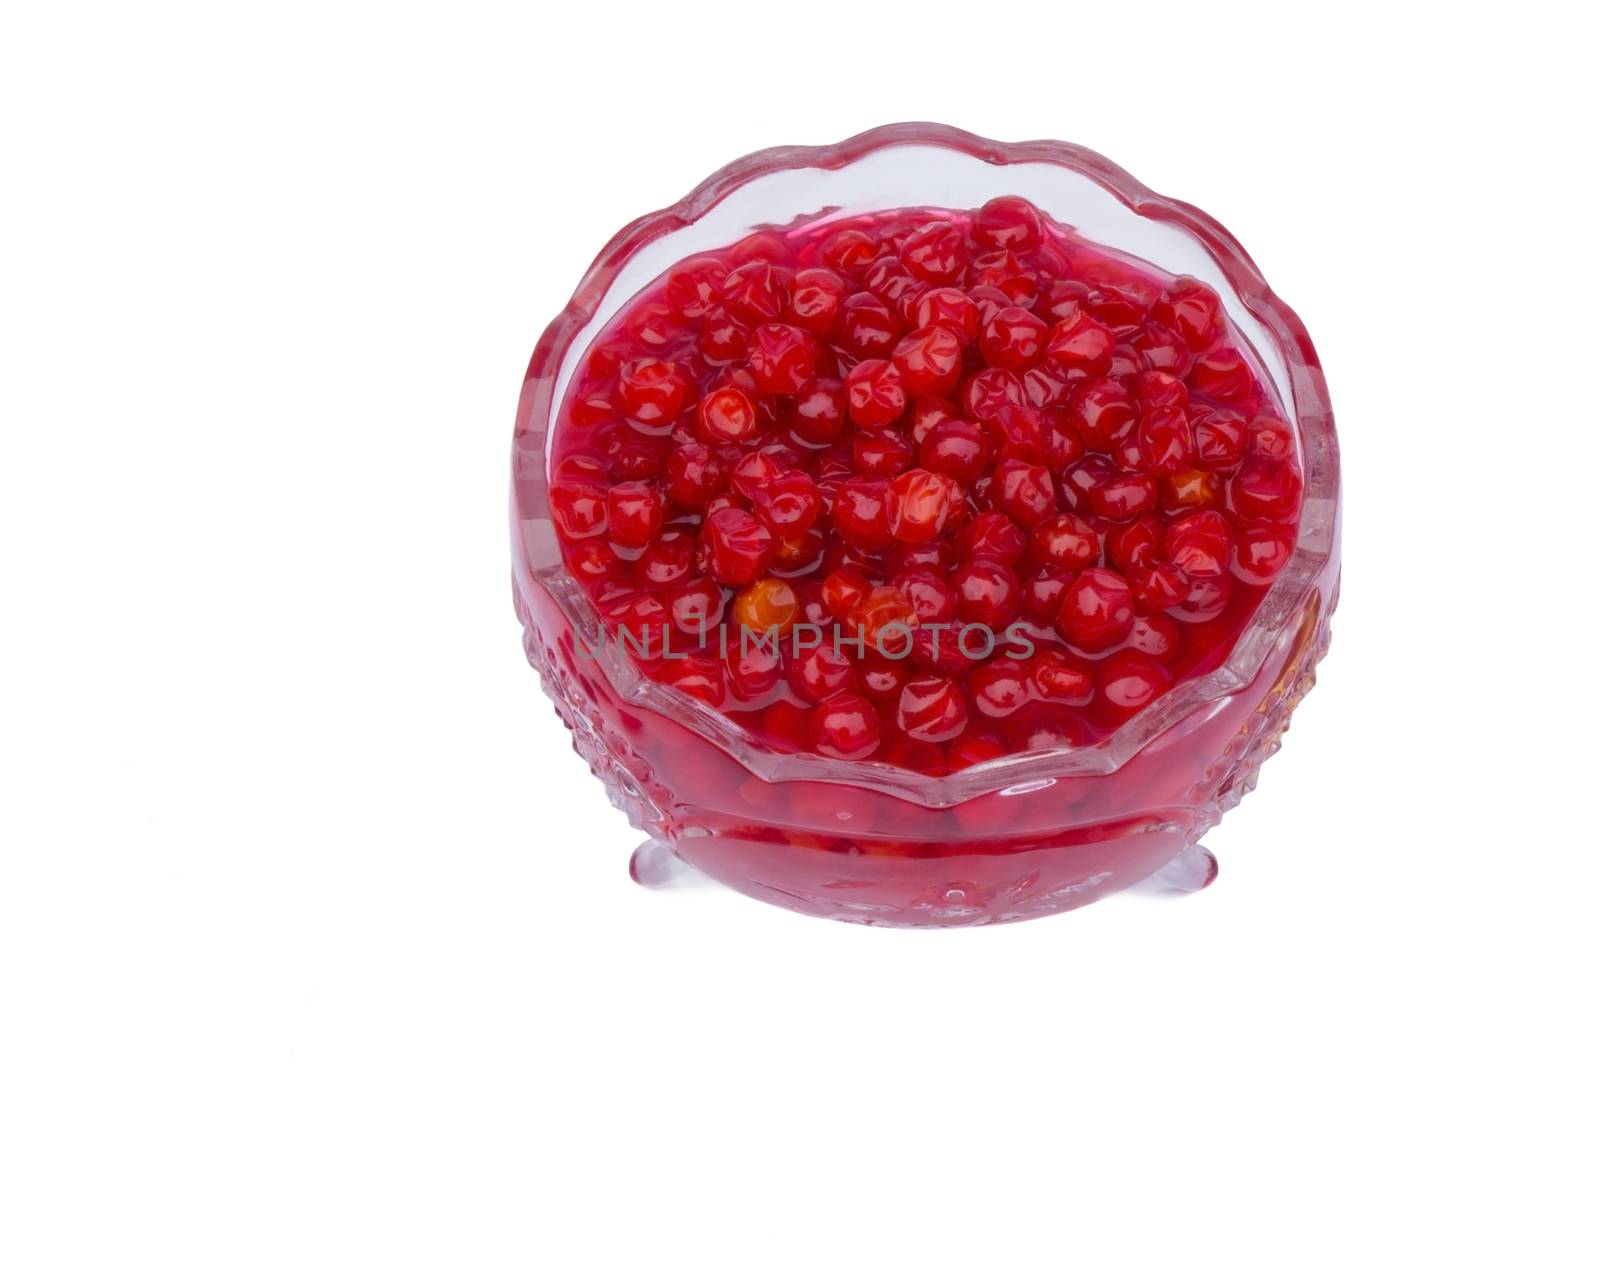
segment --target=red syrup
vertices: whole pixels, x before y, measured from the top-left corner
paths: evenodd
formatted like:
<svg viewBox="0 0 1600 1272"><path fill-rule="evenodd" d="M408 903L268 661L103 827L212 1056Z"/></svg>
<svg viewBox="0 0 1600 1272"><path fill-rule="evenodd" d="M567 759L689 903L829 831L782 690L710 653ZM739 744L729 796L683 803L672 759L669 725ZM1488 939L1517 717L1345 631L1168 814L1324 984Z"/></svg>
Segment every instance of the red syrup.
<svg viewBox="0 0 1600 1272"><path fill-rule="evenodd" d="M567 567L593 600L604 631L651 678L703 700L767 748L886 763L936 776L1004 755L1093 744L1171 689L1221 664L1293 550L1303 491L1292 426L1214 291L1093 245L1015 197L971 211L904 209L757 233L725 250L683 261L627 302L575 372L553 431L549 502Z"/></svg>

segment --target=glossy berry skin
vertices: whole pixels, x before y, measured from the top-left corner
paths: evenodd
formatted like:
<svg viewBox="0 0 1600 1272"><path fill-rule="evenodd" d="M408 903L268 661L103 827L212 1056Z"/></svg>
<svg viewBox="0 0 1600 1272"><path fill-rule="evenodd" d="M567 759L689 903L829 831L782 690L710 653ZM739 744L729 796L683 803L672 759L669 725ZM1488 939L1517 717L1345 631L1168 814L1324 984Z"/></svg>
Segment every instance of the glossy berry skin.
<svg viewBox="0 0 1600 1272"><path fill-rule="evenodd" d="M1221 513L1214 510L1200 510L1185 515L1169 523L1165 533L1165 553L1168 560L1190 578L1213 578L1226 573L1229 567L1233 535L1229 522Z"/></svg>
<svg viewBox="0 0 1600 1272"><path fill-rule="evenodd" d="M727 385L706 394L700 401L698 409L698 434L702 441L714 446L741 442L755 436L759 429L760 423L756 408L748 395L736 386Z"/></svg>
<svg viewBox="0 0 1600 1272"><path fill-rule="evenodd" d="M897 726L909 737L924 742L945 742L957 737L965 728L970 715L965 693L956 679L935 675L925 675L909 680L902 690L897 707Z"/></svg>
<svg viewBox="0 0 1600 1272"><path fill-rule="evenodd" d="M1083 518L1071 513L1063 513L1040 523L1034 527L1031 538L1031 550L1035 559L1074 572L1088 567L1099 558L1101 549L1099 537L1091 524Z"/></svg>
<svg viewBox="0 0 1600 1272"><path fill-rule="evenodd" d="M937 776L1016 753L1096 743L1176 685L1217 666L1293 556L1304 491L1298 435L1213 291L1101 251L1021 199L1006 195L974 210L895 209L769 229L679 263L627 302L580 356L551 435L547 512L569 571L605 626L658 644L628 651L644 674L720 711L759 746L879 762ZM740 643L744 633L778 633L782 647Z"/></svg>
<svg viewBox="0 0 1600 1272"><path fill-rule="evenodd" d="M896 576L892 585L906 597L917 620L924 623L950 623L957 615L959 602L956 590L946 577L930 567L913 567Z"/></svg>
<svg viewBox="0 0 1600 1272"><path fill-rule="evenodd" d="M789 323L819 336L827 336L838 322L844 301L851 293L851 287L840 275L829 269L815 268L798 271L791 282L785 315Z"/></svg>
<svg viewBox="0 0 1600 1272"><path fill-rule="evenodd" d="M1251 455L1227 484L1230 507L1242 518L1253 520L1290 521L1298 515L1301 487L1299 476L1291 465Z"/></svg>
<svg viewBox="0 0 1600 1272"><path fill-rule="evenodd" d="M1055 506L1054 484L1049 470L1041 465L1023 460L1006 458L996 462L989 492L995 508L1023 527L1034 527L1050 515Z"/></svg>
<svg viewBox="0 0 1600 1272"><path fill-rule="evenodd" d="M890 535L902 542L916 544L929 543L941 535L962 498L961 490L949 477L920 468L913 468L897 476L889 483L886 493L886 514Z"/></svg>
<svg viewBox="0 0 1600 1272"><path fill-rule="evenodd" d="M775 536L791 536L805 532L815 523L822 510L821 495L813 479L805 472L793 470L773 474L753 484L748 492L751 509Z"/></svg>
<svg viewBox="0 0 1600 1272"><path fill-rule="evenodd" d="M1000 310L983 325L979 348L990 366L1015 371L1027 370L1040 360L1049 328L1046 323L1026 309L1012 306Z"/></svg>
<svg viewBox="0 0 1600 1272"><path fill-rule="evenodd" d="M988 557L1012 565L1022 558L1029 544L1028 534L1022 527L1000 512L987 512L979 515L964 529L960 537L960 546L965 555L973 559Z"/></svg>
<svg viewBox="0 0 1600 1272"><path fill-rule="evenodd" d="M985 625L997 633L1017 616L1021 603L1021 585L1015 573L1000 561L989 558L976 558L958 570L952 580L957 599L957 613L966 621Z"/></svg>
<svg viewBox="0 0 1600 1272"><path fill-rule="evenodd" d="M901 339L895 346L892 362L899 374L900 382L905 393L916 396L940 396L954 389L960 380L963 353L961 339L955 332L945 327L936 325L917 329Z"/></svg>
<svg viewBox="0 0 1600 1272"><path fill-rule="evenodd" d="M961 344L970 344L978 337L979 313L977 305L965 292L953 287L932 287L920 294L912 308L911 319L916 328L941 327L953 333Z"/></svg>
<svg viewBox="0 0 1600 1272"><path fill-rule="evenodd" d="M905 649L918 620L914 606L906 594L896 587L885 585L874 587L852 605L846 615L844 627L848 634L861 636L870 648L891 657L898 655Z"/></svg>
<svg viewBox="0 0 1600 1272"><path fill-rule="evenodd" d="M771 578L766 578L749 585L737 594L732 604L732 618L739 626L758 632L773 630L786 632L796 619L799 603L794 589L785 581Z"/></svg>
<svg viewBox="0 0 1600 1272"><path fill-rule="evenodd" d="M1034 697L1042 701L1064 705L1083 706L1091 702L1094 691L1094 681L1088 670L1081 664L1056 651L1048 650L1036 655L1026 667Z"/></svg>
<svg viewBox="0 0 1600 1272"><path fill-rule="evenodd" d="M772 537L770 531L750 513L736 508L727 508L712 514L707 520L701 539L702 548L706 551L706 569L712 578L726 585L740 585L750 581L759 575L770 557L772 549Z"/></svg>
<svg viewBox="0 0 1600 1272"><path fill-rule="evenodd" d="M1240 527L1233 542L1230 567L1235 578L1247 584L1264 587L1270 584L1287 564L1293 553L1294 533L1288 526L1269 523L1248 523Z"/></svg>
<svg viewBox="0 0 1600 1272"><path fill-rule="evenodd" d="M1130 632L1134 617L1132 593L1125 579L1115 572L1101 568L1094 568L1083 572L1068 588L1064 596L1058 620L1061 631L1070 644L1090 652L1108 649L1121 642Z"/></svg>
<svg viewBox="0 0 1600 1272"><path fill-rule="evenodd" d="M974 671L970 679L970 686L973 704L978 713L991 719L1003 719L1017 711L1031 699L1033 688L1028 669L1015 659L997 658Z"/></svg>
<svg viewBox="0 0 1600 1272"><path fill-rule="evenodd" d="M892 423L904 413L907 403L907 396L897 368L890 362L880 359L866 359L850 370L845 382L849 415L852 421L863 428L878 428Z"/></svg>
<svg viewBox="0 0 1600 1272"><path fill-rule="evenodd" d="M1097 692L1111 712L1120 717L1129 716L1147 706L1171 686L1172 676L1163 665L1148 655L1134 650L1123 650L1110 655L1098 669Z"/></svg>
<svg viewBox="0 0 1600 1272"><path fill-rule="evenodd" d="M1084 376L1102 376L1109 367L1116 340L1111 330L1085 312L1079 313L1057 324L1050 332L1045 347L1045 356L1069 372Z"/></svg>
<svg viewBox="0 0 1600 1272"><path fill-rule="evenodd" d="M725 467L709 447L689 441L676 448L668 457L665 472L665 490L672 501L686 508L703 508L722 488L726 479Z"/></svg>
<svg viewBox="0 0 1600 1272"><path fill-rule="evenodd" d="M549 498L552 518L562 536L571 541L579 541L606 533L608 504L606 493L601 487L587 483L559 482L551 486Z"/></svg>
<svg viewBox="0 0 1600 1272"><path fill-rule="evenodd" d="M696 640L702 639L722 622L726 604L722 588L712 579L701 577L671 587L662 593L661 599L667 610L669 621L680 632Z"/></svg>
<svg viewBox="0 0 1600 1272"><path fill-rule="evenodd" d="M817 703L832 695L853 687L856 680L854 666L848 654L830 639L824 639L823 643L798 653L788 660L788 680L791 688L804 702Z"/></svg>
<svg viewBox="0 0 1600 1272"><path fill-rule="evenodd" d="M756 386L764 393L774 395L792 395L798 393L817 370L818 353L810 337L798 328L787 324L763 324L752 331L747 348L747 362Z"/></svg>
<svg viewBox="0 0 1600 1272"><path fill-rule="evenodd" d="M934 425L921 440L919 457L923 467L945 475L960 483L971 483L984 473L989 454L989 443L984 430L971 421L958 418L950 418Z"/></svg>
<svg viewBox="0 0 1600 1272"><path fill-rule="evenodd" d="M986 248L1025 252L1038 246L1042 238L1042 228L1038 211L1028 201L1012 196L1001 196L991 200L980 208L974 218L973 237Z"/></svg>
<svg viewBox="0 0 1600 1272"><path fill-rule="evenodd" d="M686 581L694 575L696 541L683 531L668 531L649 543L635 560L633 570L635 578L646 588L664 588ZM612 569L619 569L621 565L614 565Z"/></svg>
<svg viewBox="0 0 1600 1272"><path fill-rule="evenodd" d="M857 693L839 692L821 703L812 711L809 727L809 741L817 753L837 759L858 760L869 758L878 748L881 737L881 726L877 712L869 700Z"/></svg>
<svg viewBox="0 0 1600 1272"><path fill-rule="evenodd" d="M679 416L692 400L693 387L687 375L673 363L646 356L626 363L620 368L616 398L618 408L629 417L645 425L668 424Z"/></svg>

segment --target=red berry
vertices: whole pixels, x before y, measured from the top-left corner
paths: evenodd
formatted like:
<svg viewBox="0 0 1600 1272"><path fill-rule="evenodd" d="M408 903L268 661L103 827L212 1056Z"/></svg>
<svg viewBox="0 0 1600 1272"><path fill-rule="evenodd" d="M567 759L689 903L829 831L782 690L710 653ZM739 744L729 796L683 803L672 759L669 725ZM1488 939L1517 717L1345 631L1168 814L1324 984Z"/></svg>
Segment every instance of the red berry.
<svg viewBox="0 0 1600 1272"><path fill-rule="evenodd" d="M1232 533L1228 523L1221 513L1211 510L1202 510L1187 514L1169 523L1165 535L1165 552L1170 561L1192 579L1221 576L1229 569L1232 544Z"/></svg>
<svg viewBox="0 0 1600 1272"><path fill-rule="evenodd" d="M674 363L655 358L641 358L623 364L619 372L617 392L617 406L624 414L644 425L668 424L680 415L692 398L693 387L687 375Z"/></svg>
<svg viewBox="0 0 1600 1272"><path fill-rule="evenodd" d="M956 333L941 325L920 328L903 337L894 348L893 362L905 392L914 395L942 395L954 389L959 381L962 369L962 348L960 339Z"/></svg>
<svg viewBox="0 0 1600 1272"><path fill-rule="evenodd" d="M806 384L795 397L790 421L796 435L806 441L819 444L832 441L841 435L845 426L846 397L843 384L836 379L820 377Z"/></svg>
<svg viewBox="0 0 1600 1272"><path fill-rule="evenodd" d="M822 600L827 609L836 619L844 620L856 606L870 592L872 585L869 579L855 571L842 569L831 572L822 582Z"/></svg>
<svg viewBox="0 0 1600 1272"><path fill-rule="evenodd" d="M817 350L811 338L794 326L773 323L758 326L751 333L747 356L750 370L760 391L768 394L791 395L798 393L814 374L817 362Z"/></svg>
<svg viewBox="0 0 1600 1272"><path fill-rule="evenodd" d="M1069 370L1087 376L1102 376L1109 367L1115 338L1111 330L1084 311L1055 325L1049 336L1044 355Z"/></svg>
<svg viewBox="0 0 1600 1272"><path fill-rule="evenodd" d="M866 292L859 292L848 297L842 305L839 332L846 350L858 358L880 358L888 356L904 329L903 324L880 299Z"/></svg>
<svg viewBox="0 0 1600 1272"><path fill-rule="evenodd" d="M1100 541L1093 527L1083 518L1072 513L1063 513L1034 526L1031 543L1034 556L1038 561L1055 565L1069 571L1082 570L1095 562L1100 554Z"/></svg>
<svg viewBox="0 0 1600 1272"><path fill-rule="evenodd" d="M886 509L889 531L894 538L909 543L929 543L942 533L962 495L959 488L945 475L914 467L902 473L890 482L887 490Z"/></svg>
<svg viewBox="0 0 1600 1272"><path fill-rule="evenodd" d="M1134 650L1123 650L1111 655L1100 667L1098 677L1098 692L1113 715L1119 717L1130 716L1151 703L1172 685L1172 677L1164 666L1148 655Z"/></svg>
<svg viewBox="0 0 1600 1272"><path fill-rule="evenodd" d="M1107 453L1136 428L1138 413L1131 394L1125 387L1109 379L1087 381L1069 400L1068 417L1086 448Z"/></svg>
<svg viewBox="0 0 1600 1272"><path fill-rule="evenodd" d="M899 434L888 429L859 431L851 442L852 463L855 470L866 475L888 478L903 472L913 462L914 452L908 440Z"/></svg>
<svg viewBox="0 0 1600 1272"><path fill-rule="evenodd" d="M716 306L704 317L697 343L700 352L710 364L723 365L737 361L745 355L748 343L748 334L745 328L740 324L720 306Z"/></svg>
<svg viewBox="0 0 1600 1272"><path fill-rule="evenodd" d="M1293 454L1293 433L1289 425L1282 419L1269 413L1262 413L1253 418L1248 427L1248 448L1250 453L1261 458L1280 462L1289 460Z"/></svg>
<svg viewBox="0 0 1600 1272"><path fill-rule="evenodd" d="M726 585L739 585L749 582L761 573L770 557L772 549L771 532L751 513L735 508L724 508L707 517L700 542L706 551L706 568L713 578Z"/></svg>
<svg viewBox="0 0 1600 1272"><path fill-rule="evenodd" d="M971 343L977 336L979 325L978 307L971 297L958 289L949 287L933 287L922 293L915 302L911 315L914 325L919 328L939 326L951 331L964 343Z"/></svg>
<svg viewBox="0 0 1600 1272"><path fill-rule="evenodd" d="M731 316L748 327L773 322L781 318L788 298L781 277L769 262L758 260L739 266L726 276L722 285L722 303Z"/></svg>
<svg viewBox="0 0 1600 1272"><path fill-rule="evenodd" d="M890 657L902 655L911 636L911 632L919 623L910 599L897 588L885 585L874 587L851 607L846 617L848 635L861 637L871 649Z"/></svg>
<svg viewBox="0 0 1600 1272"><path fill-rule="evenodd" d="M579 540L606 533L607 525L607 502L605 492L598 486L575 482L558 482L549 488L549 503L553 520L561 535L570 540Z"/></svg>
<svg viewBox="0 0 1600 1272"><path fill-rule="evenodd" d="M999 758L1005 754L1005 747L1001 740L991 735L983 734L969 734L951 744L947 754L947 762L950 772L959 771L990 760Z"/></svg>
<svg viewBox="0 0 1600 1272"><path fill-rule="evenodd" d="M997 461L989 494L995 508L1023 526L1030 527L1036 525L1055 510L1054 485L1049 471L1041 465L1010 458Z"/></svg>
<svg viewBox="0 0 1600 1272"><path fill-rule="evenodd" d="M795 325L820 336L828 335L838 321L844 301L853 290L845 280L831 270L812 268L797 272L791 282L786 317Z"/></svg>
<svg viewBox="0 0 1600 1272"><path fill-rule="evenodd" d="M1220 410L1206 412L1196 417L1193 424L1195 462L1204 469L1230 471L1243 460L1247 436L1243 419L1236 412Z"/></svg>
<svg viewBox="0 0 1600 1272"><path fill-rule="evenodd" d="M1269 523L1247 523L1239 528L1233 547L1231 569L1234 576L1245 583L1261 587L1269 584L1286 565L1293 554L1295 537L1292 527Z"/></svg>
<svg viewBox="0 0 1600 1272"><path fill-rule="evenodd" d="M1033 251L1041 242L1042 230L1038 212L1029 202L1016 196L1000 196L983 205L974 217L973 236L979 243L991 248L1022 252Z"/></svg>
<svg viewBox="0 0 1600 1272"><path fill-rule="evenodd" d="M956 572L951 580L957 595L957 611L962 619L989 627L996 635L1018 615L1021 602L1021 585L1015 573L1001 561L986 556L971 561Z"/></svg>
<svg viewBox="0 0 1600 1272"><path fill-rule="evenodd" d="M723 487L726 477L722 464L708 447L694 442L688 442L678 447L668 456L665 471L667 493L674 502L686 508L699 508L705 506Z"/></svg>
<svg viewBox="0 0 1600 1272"><path fill-rule="evenodd" d="M800 471L787 471L772 476L754 487L749 496L753 511L776 536L791 536L801 534L808 530L817 519L821 511L821 498L815 482L808 474Z"/></svg>
<svg viewBox="0 0 1600 1272"><path fill-rule="evenodd" d="M923 675L908 681L901 692L897 708L897 725L908 737L927 742L945 742L957 737L966 727L969 716L969 707L961 687L951 678L934 675Z"/></svg>
<svg viewBox="0 0 1600 1272"><path fill-rule="evenodd" d="M1122 641L1130 631L1134 616L1131 590L1121 575L1102 568L1093 568L1083 572L1068 588L1064 596L1058 620L1063 635L1078 648L1092 652L1108 649Z"/></svg>
<svg viewBox="0 0 1600 1272"><path fill-rule="evenodd" d="M1291 521L1298 516L1302 485L1298 473L1290 464L1268 461L1252 454L1228 482L1228 496L1231 507L1242 518L1254 520Z"/></svg>
<svg viewBox="0 0 1600 1272"><path fill-rule="evenodd" d="M845 541L857 547L869 550L886 548L893 540L889 530L886 504L888 483L883 478L853 477L842 482L835 493L831 513L832 524Z"/></svg>
<svg viewBox="0 0 1600 1272"><path fill-rule="evenodd" d="M1154 478L1144 473L1117 473L1097 483L1088 491L1089 504L1096 513L1110 520L1125 521L1156 509L1159 498L1159 488Z"/></svg>
<svg viewBox="0 0 1600 1272"><path fill-rule="evenodd" d="M1026 370L1037 362L1042 354L1046 337L1050 330L1044 321L1024 309L1013 306L1000 310L984 325L980 341L981 352L991 366L1014 371Z"/></svg>
<svg viewBox="0 0 1600 1272"><path fill-rule="evenodd" d="M854 686L855 682L854 669L848 655L826 635L822 643L797 653L788 663L788 681L795 693L805 701L815 703Z"/></svg>
<svg viewBox="0 0 1600 1272"><path fill-rule="evenodd" d="M1093 680L1089 673L1081 664L1056 651L1046 650L1037 654L1029 663L1028 668L1034 693L1042 700L1065 705L1087 705L1093 697Z"/></svg>
<svg viewBox="0 0 1600 1272"><path fill-rule="evenodd" d="M754 436L759 429L759 418L750 397L737 387L725 386L709 392L701 399L698 410L698 434L708 443L715 445L739 442Z"/></svg>
<svg viewBox="0 0 1600 1272"><path fill-rule="evenodd" d="M1027 670L1016 660L1009 658L997 658L975 670L971 676L970 685L973 703L979 713L993 719L1002 719L1014 713L1029 701L1033 689Z"/></svg>
<svg viewBox="0 0 1600 1272"><path fill-rule="evenodd" d="M1191 391L1221 402L1240 402L1248 399L1255 388L1255 378L1242 356L1235 350L1223 348L1207 353L1195 360L1186 380Z"/></svg>
<svg viewBox="0 0 1600 1272"><path fill-rule="evenodd" d="M1147 410L1141 419L1138 435L1139 452L1145 467L1152 472L1171 474L1184 471L1193 466L1194 440L1189 421L1182 408L1164 407Z"/></svg>
<svg viewBox="0 0 1600 1272"><path fill-rule="evenodd" d="M727 649L722 656L726 682L736 696L746 700L758 699L770 693L782 678L783 662L780 650L781 642L762 638L765 629L757 629L748 635L741 630L738 636L730 636Z"/></svg>
<svg viewBox="0 0 1600 1272"><path fill-rule="evenodd" d="M854 274L865 268L879 253L879 244L874 238L859 230L845 229L834 234L823 243L819 256L829 268L845 274Z"/></svg>
<svg viewBox="0 0 1600 1272"><path fill-rule="evenodd" d="M668 305L681 319L702 319L719 300L721 284L728 272L728 266L714 257L696 257L682 262L674 267L668 279L666 291Z"/></svg>
<svg viewBox="0 0 1600 1272"><path fill-rule="evenodd" d="M942 473L958 482L970 483L982 475L989 453L986 434L977 424L958 418L950 418L933 425L921 440L919 457L924 468Z"/></svg>
<svg viewBox="0 0 1600 1272"><path fill-rule="evenodd" d="M671 623L681 632L697 640L701 639L721 622L725 606L725 597L721 589L711 579L699 578L671 587L662 593L662 601L666 605Z"/></svg>
<svg viewBox="0 0 1600 1272"><path fill-rule="evenodd" d="M818 753L838 759L859 760L870 757L880 744L881 727L876 711L870 702L859 694L843 692L829 698L814 709L810 719L809 737L811 744Z"/></svg>
<svg viewBox="0 0 1600 1272"><path fill-rule="evenodd" d="M907 236L900 250L900 258L908 271L917 277L936 284L954 282L964 273L966 262L964 235L959 227L948 221L934 221L920 227Z"/></svg>
<svg viewBox="0 0 1600 1272"><path fill-rule="evenodd" d="M865 428L881 427L897 420L906 408L907 398L899 373L892 363L882 359L866 359L852 368L846 378L846 389L849 414L858 425Z"/></svg>
<svg viewBox="0 0 1600 1272"><path fill-rule="evenodd" d="M1156 320L1179 334L1192 350L1199 351L1209 347L1219 334L1221 306L1217 294L1193 278L1179 278L1167 289L1153 307L1151 313Z"/></svg>
<svg viewBox="0 0 1600 1272"><path fill-rule="evenodd" d="M1000 512L985 512L974 518L964 530L961 537L961 547L968 558L991 557L1007 564L1013 564L1021 558L1029 544L1028 535L1018 524Z"/></svg>
<svg viewBox="0 0 1600 1272"><path fill-rule="evenodd" d="M967 415L981 422L988 422L994 419L1004 407L1025 405L1026 393L1022 382L1012 371L996 368L989 368L974 375L962 386L960 397Z"/></svg>

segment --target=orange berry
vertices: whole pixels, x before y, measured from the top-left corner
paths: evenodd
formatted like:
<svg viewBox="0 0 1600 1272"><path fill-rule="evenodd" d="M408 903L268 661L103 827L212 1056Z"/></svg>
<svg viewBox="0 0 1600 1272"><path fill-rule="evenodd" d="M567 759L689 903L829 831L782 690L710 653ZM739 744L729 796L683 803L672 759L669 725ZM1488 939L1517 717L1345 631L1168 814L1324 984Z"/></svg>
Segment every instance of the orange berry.
<svg viewBox="0 0 1600 1272"><path fill-rule="evenodd" d="M759 580L740 591L733 601L732 614L735 621L748 629L763 632L774 628L781 632L786 631L795 621L800 606L794 589L784 581L770 577Z"/></svg>

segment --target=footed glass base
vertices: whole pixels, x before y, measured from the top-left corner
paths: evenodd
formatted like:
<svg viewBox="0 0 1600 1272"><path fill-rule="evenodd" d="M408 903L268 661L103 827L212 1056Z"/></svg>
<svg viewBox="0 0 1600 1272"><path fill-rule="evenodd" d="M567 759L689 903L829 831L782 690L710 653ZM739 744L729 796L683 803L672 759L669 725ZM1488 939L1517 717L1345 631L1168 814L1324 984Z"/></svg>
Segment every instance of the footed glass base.
<svg viewBox="0 0 1600 1272"><path fill-rule="evenodd" d="M1195 843L1189 845L1163 867L1138 886L1138 890L1156 894L1183 894L1197 892L1211 885L1217 877L1219 868L1215 856L1201 844Z"/></svg>
<svg viewBox="0 0 1600 1272"><path fill-rule="evenodd" d="M634 850L629 865L630 877L641 886L652 889L669 887L687 880L698 873L675 853L668 844L653 838L643 842Z"/></svg>

